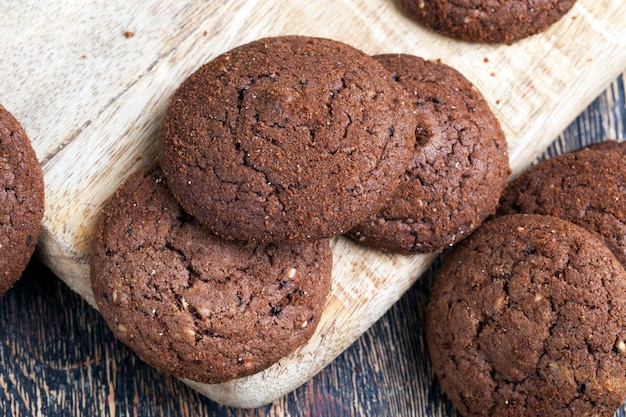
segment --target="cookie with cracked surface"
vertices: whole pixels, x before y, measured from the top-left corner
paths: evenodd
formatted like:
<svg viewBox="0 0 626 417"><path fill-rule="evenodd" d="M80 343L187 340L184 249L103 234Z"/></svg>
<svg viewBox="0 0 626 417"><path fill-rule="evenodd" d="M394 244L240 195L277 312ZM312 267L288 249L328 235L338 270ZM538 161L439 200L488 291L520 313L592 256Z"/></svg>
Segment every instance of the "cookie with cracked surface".
<svg viewBox="0 0 626 417"><path fill-rule="evenodd" d="M420 0L402 0L402 7L416 20L436 31L451 37L467 41L482 43L503 43L510 44L516 41L541 32L562 18L575 4L576 0L434 0L430 1Z"/></svg>
<svg viewBox="0 0 626 417"><path fill-rule="evenodd" d="M4 294L21 276L35 250L38 234L44 211L44 186L43 173L35 152L25 131L17 119L6 109L0 104L0 295Z"/></svg>
<svg viewBox="0 0 626 417"><path fill-rule="evenodd" d="M98 307L115 336L134 350L142 360L163 372L203 383L216 383L256 373L268 367L309 339L317 325L330 289L332 256L328 241L283 245L259 245L219 239L202 227L178 205L167 188L166 181L159 167L132 175L118 190L103 210L94 240L91 261L91 281Z"/></svg>
<svg viewBox="0 0 626 417"><path fill-rule="evenodd" d="M383 67L371 57L348 45L333 40L298 36L285 36L262 39L237 47L210 61L185 80L176 92L166 113L161 131L161 165L175 196L184 208L200 222L223 238L262 242L307 241L334 236L345 232L386 203L398 182L414 146L413 135L416 122L408 96Z"/></svg>
<svg viewBox="0 0 626 417"><path fill-rule="evenodd" d="M412 98L415 111L431 116L418 123L415 151L403 177L388 205L349 232L349 236L365 245L380 249L403 253L416 253L437 252L465 237L494 212L500 195L506 184L510 173L507 142L499 123L485 99L472 83L455 69L438 61L430 61L411 55L381 55L374 57L391 71L393 78L402 85Z"/></svg>
<svg viewBox="0 0 626 417"><path fill-rule="evenodd" d="M463 416L612 416L626 396L626 271L598 236L564 220L548 216L516 214L497 218L484 224L445 257L435 280L426 314L427 341L433 366L443 390Z"/></svg>
<svg viewBox="0 0 626 417"><path fill-rule="evenodd" d="M601 235L608 246L622 263L626 266L626 211L623 206L626 201L626 166L620 153L595 150L587 150L580 152L569 153L547 159L527 169L509 184L502 195L499 203L498 214L522 213L551 215L565 219Z"/></svg>

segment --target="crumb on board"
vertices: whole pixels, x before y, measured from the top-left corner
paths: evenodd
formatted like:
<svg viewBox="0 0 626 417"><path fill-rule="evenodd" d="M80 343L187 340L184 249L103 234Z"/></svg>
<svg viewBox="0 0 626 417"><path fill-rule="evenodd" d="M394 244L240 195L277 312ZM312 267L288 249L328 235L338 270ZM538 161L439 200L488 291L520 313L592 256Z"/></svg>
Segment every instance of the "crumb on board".
<svg viewBox="0 0 626 417"><path fill-rule="evenodd" d="M125 31L124 34L125 37L129 39L130 38L134 37L135 35L136 34L132 31Z"/></svg>

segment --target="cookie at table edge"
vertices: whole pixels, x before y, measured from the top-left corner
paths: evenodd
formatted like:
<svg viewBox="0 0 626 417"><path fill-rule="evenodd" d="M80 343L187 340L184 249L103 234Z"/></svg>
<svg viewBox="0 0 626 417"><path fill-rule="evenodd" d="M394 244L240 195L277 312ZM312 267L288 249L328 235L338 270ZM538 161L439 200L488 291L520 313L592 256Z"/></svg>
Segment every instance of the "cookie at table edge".
<svg viewBox="0 0 626 417"><path fill-rule="evenodd" d="M433 367L447 396L464 416L493 415L544 415L559 416L582 415L612 415L622 403L626 390L626 325L622 317L626 307L626 271L597 235L564 220L548 216L515 214L496 218L482 225L467 239L454 247L443 261L434 283L426 315L427 339Z"/></svg>
<svg viewBox="0 0 626 417"><path fill-rule="evenodd" d="M577 150L578 151L592 150L597 151L617 152L623 155L626 155L626 142L622 140L620 141L613 139L605 139L603 141L591 144Z"/></svg>
<svg viewBox="0 0 626 417"><path fill-rule="evenodd" d="M626 166L620 153L589 149L584 151L567 153L546 159L526 169L506 187L500 199L497 214L521 213L550 215L562 218L601 235L607 245L621 262L626 266L626 244L621 237L626 235L626 210L622 207L626 199L626 189L620 186L626 182Z"/></svg>
<svg viewBox="0 0 626 417"><path fill-rule="evenodd" d="M328 240L286 245L257 245L219 239L202 227L176 203L166 186L166 180L158 167L145 172L138 172L127 179L106 204L98 223L91 256L91 280L95 298L100 311L114 335L133 350L143 361L163 372L203 383L219 383L258 372L270 366L308 340L319 322L331 284L332 255Z"/></svg>
<svg viewBox="0 0 626 417"><path fill-rule="evenodd" d="M498 2L498 6L494 7L493 2L473 2L472 6L468 8L468 3L460 0L452 0L448 1L440 0L427 1L421 0L401 0L402 7L412 18L435 31L454 38L466 41L480 43L501 43L508 44L542 32L564 17L577 0L546 0L539 2L532 2L528 0L507 0Z"/></svg>
<svg viewBox="0 0 626 417"><path fill-rule="evenodd" d="M29 138L21 124L7 109L0 105L0 253L0 296L4 294L21 276L34 252L37 243L38 235L44 212L44 185L43 172Z"/></svg>
<svg viewBox="0 0 626 417"><path fill-rule="evenodd" d="M439 61L430 61L409 54L389 54L373 56L391 72L393 78L404 87L411 98L414 108L418 113L427 115L418 124L416 131L416 146L411 160L389 204L348 232L348 236L364 245L384 250L403 253L419 253L438 252L467 236L489 216L495 213L496 206L510 174L508 145L500 124L483 95L468 79L455 69Z"/></svg>
<svg viewBox="0 0 626 417"><path fill-rule="evenodd" d="M417 122L408 97L402 88L391 80L387 70L370 56L351 46L329 39L300 36L283 36L260 39L233 49L209 61L183 82L170 102L161 129L160 162L174 194L183 207L200 222L223 238L266 242L314 240L342 234L386 203L400 179L413 148L413 133Z"/></svg>

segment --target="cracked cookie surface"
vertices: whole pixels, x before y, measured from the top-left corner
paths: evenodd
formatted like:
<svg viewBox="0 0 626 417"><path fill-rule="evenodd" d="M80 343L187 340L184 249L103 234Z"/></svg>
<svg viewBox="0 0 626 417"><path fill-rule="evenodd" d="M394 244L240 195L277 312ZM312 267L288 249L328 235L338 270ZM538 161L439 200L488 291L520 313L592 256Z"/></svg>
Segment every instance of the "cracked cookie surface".
<svg viewBox="0 0 626 417"><path fill-rule="evenodd" d="M565 154L544 160L530 167L509 184L502 195L499 203L498 214L522 213L551 215L565 219L601 235L616 257L626 266L626 211L623 206L626 201L626 166L620 153L589 149L584 151Z"/></svg>
<svg viewBox="0 0 626 417"><path fill-rule="evenodd" d="M416 122L408 97L402 88L391 80L387 71L367 54L334 40L294 36L285 36L258 40L229 51L208 62L180 85L166 113L161 131L161 165L176 197L184 208L206 226L223 238L266 242L315 240L343 233L385 204L397 184L413 149L413 133Z"/></svg>
<svg viewBox="0 0 626 417"><path fill-rule="evenodd" d="M328 240L307 243L283 245L259 245L219 239L202 227L178 205L167 188L165 179L159 167L131 176L116 192L102 212L93 246L91 261L91 281L98 307L115 336L130 347L146 362L163 372L201 382L216 383L256 373L268 367L309 339L317 325L330 289L332 256Z"/></svg>
<svg viewBox="0 0 626 417"><path fill-rule="evenodd" d="M418 21L434 30L452 37L468 41L484 43L511 43L518 40L543 31L560 19L572 8L577 0L422 0L402 0L402 5L406 11Z"/></svg>
<svg viewBox="0 0 626 417"><path fill-rule="evenodd" d="M405 173L389 204L350 231L348 235L363 244L381 249L404 253L418 253L437 252L465 237L494 212L500 195L506 184L510 172L506 139L498 121L480 92L458 71L438 61L428 61L416 56L399 54L374 56L391 72L394 79L406 89L417 112L428 116L421 119L416 130L416 147Z"/></svg>
<svg viewBox="0 0 626 417"><path fill-rule="evenodd" d="M0 295L4 294L20 277L35 250L38 234L44 211L44 190L43 173L35 152L24 129L10 112L0 105Z"/></svg>
<svg viewBox="0 0 626 417"><path fill-rule="evenodd" d="M611 416L623 402L626 386L626 271L600 239L594 234L569 222L549 216L515 214L501 217L484 224L446 256L434 283L426 316L427 339L433 367L445 392L463 416Z"/></svg>

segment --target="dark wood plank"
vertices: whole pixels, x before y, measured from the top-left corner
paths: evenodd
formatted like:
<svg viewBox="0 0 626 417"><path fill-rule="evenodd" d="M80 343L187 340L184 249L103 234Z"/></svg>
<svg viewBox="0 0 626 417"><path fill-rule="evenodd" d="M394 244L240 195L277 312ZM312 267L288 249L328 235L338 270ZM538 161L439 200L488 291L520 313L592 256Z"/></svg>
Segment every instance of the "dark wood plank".
<svg viewBox="0 0 626 417"><path fill-rule="evenodd" d="M177 379L163 375L141 362L136 355L114 338L97 312L69 289L38 261L34 260L18 283L0 301L0 415L13 416L183 416L337 416L377 415L384 416L454 416L458 415L442 393L430 367L423 326L424 313L437 263L409 290L389 312L336 360L306 384L270 405L253 411L224 407L198 394ZM600 96L559 136L542 157L548 157L608 138L626 138L626 106L623 74ZM624 409L619 409L616 416L625 417Z"/></svg>

